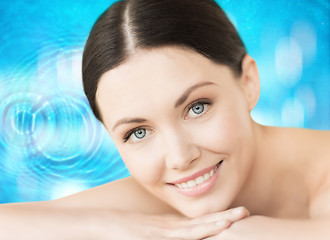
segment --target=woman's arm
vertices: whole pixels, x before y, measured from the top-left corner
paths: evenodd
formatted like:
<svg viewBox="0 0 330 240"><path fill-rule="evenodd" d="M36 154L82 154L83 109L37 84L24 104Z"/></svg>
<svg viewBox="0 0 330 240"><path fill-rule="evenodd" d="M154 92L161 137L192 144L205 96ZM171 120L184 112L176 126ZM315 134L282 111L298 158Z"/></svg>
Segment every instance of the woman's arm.
<svg viewBox="0 0 330 240"><path fill-rule="evenodd" d="M209 240L229 240L233 239L238 240L242 239L247 240L251 239L256 240L279 240L277 239L286 240L298 239L301 240L310 240L315 239L322 240L326 240L330 239L330 219L316 220L295 220L271 218L262 216L252 216L247 218L240 221L236 222L229 228L224 231L218 235L213 237L207 238Z"/></svg>
<svg viewBox="0 0 330 240"><path fill-rule="evenodd" d="M259 216L252 216L236 222L231 225L232 226L216 236L205 239L212 240L238 240L242 239L265 240L263 239L272 240L289 240L293 239L306 240L318 239L319 240L326 240L330 239L330 184L324 184L325 187L319 193L310 203L310 219L284 219Z"/></svg>
<svg viewBox="0 0 330 240"><path fill-rule="evenodd" d="M78 209L59 209L53 208L50 202L36 202L32 203L26 203L4 204L0 205L0 239L10 239L14 240L23 239L47 239L51 240L66 239L88 239L92 229L89 230L91 218L90 219L91 214L89 211Z"/></svg>
<svg viewBox="0 0 330 240"><path fill-rule="evenodd" d="M0 239L20 240L23 239L39 240L43 239L52 240L69 240L74 239L81 240L90 239L107 240L128 239L132 240L161 239L201 239L218 234L225 229L229 227L232 223L248 216L248 212L243 208L238 209L239 211L228 210L220 213L211 214L192 220L181 216L165 215L150 215L117 211L113 211L102 209L59 208L53 207L51 202L7 204L0 205Z"/></svg>
<svg viewBox="0 0 330 240"><path fill-rule="evenodd" d="M222 231L232 223L249 215L246 210L236 213L230 210L224 212L211 214L192 220L178 215L165 205L150 196L137 184L130 178L113 182L69 196L55 200L43 202L0 204L0 239L31 239L35 240L42 239L52 240L73 239L81 240L88 239L108 240L127 239L170 239L174 237L184 239L199 239L213 235ZM169 212L173 215L163 215Z"/></svg>

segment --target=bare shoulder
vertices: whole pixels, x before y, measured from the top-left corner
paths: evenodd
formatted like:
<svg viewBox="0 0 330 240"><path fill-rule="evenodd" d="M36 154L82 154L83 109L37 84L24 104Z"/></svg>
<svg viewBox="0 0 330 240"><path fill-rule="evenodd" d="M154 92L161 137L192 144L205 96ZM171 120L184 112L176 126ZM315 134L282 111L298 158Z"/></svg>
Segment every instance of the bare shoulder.
<svg viewBox="0 0 330 240"><path fill-rule="evenodd" d="M308 160L313 160L319 162L317 163L324 162L321 164L329 164L330 144L330 131L322 130L317 130L297 128L274 128L278 133L281 137L283 145L290 146L292 150L296 152L295 156L299 156L304 158Z"/></svg>
<svg viewBox="0 0 330 240"><path fill-rule="evenodd" d="M277 151L283 152L285 157L290 156L297 160L297 164L312 165L319 166L323 168L330 165L330 131L322 130L317 130L298 128L269 127L267 127L266 130L271 133L269 135L274 139L273 143L277 146Z"/></svg>
<svg viewBox="0 0 330 240"><path fill-rule="evenodd" d="M293 128L281 128L285 130L282 130L288 132L288 136L295 140L300 144L305 146L305 147L309 146L308 150L314 149L318 151L321 151L321 153L329 152L330 150L330 131L328 130L315 130L311 129Z"/></svg>
<svg viewBox="0 0 330 240"><path fill-rule="evenodd" d="M307 161L310 163L310 166L313 166L319 169L319 171L325 173L323 174L329 175L330 171L330 131L313 130L307 129L297 129L295 138L297 143L297 150L302 154L300 155L306 156Z"/></svg>
<svg viewBox="0 0 330 240"><path fill-rule="evenodd" d="M118 210L149 214L176 213L173 209L155 197L145 190L131 177L121 179L111 182L76 194L59 199L51 201L52 207L63 208L86 208Z"/></svg>
<svg viewBox="0 0 330 240"><path fill-rule="evenodd" d="M328 158L329 157L330 149L330 131L323 130L316 130L305 129L301 130L302 134L306 137L305 140L306 142L310 144L311 147L321 154L326 154Z"/></svg>
<svg viewBox="0 0 330 240"><path fill-rule="evenodd" d="M323 217L330 218L330 139L330 131L324 131L307 129L293 128L282 128L272 127L268 129L276 139L278 145L276 149L282 152L282 159L291 159L293 175L298 173L300 179L299 181L305 186L308 199L308 210L311 218L318 218Z"/></svg>
<svg viewBox="0 0 330 240"><path fill-rule="evenodd" d="M309 168L306 168L307 175L306 182L309 183L310 189L310 203L309 210L311 218L330 218L330 149L330 131L326 131L308 130L305 129L301 130L297 130L297 137L301 139L297 140L301 145L300 152L308 158L306 164Z"/></svg>

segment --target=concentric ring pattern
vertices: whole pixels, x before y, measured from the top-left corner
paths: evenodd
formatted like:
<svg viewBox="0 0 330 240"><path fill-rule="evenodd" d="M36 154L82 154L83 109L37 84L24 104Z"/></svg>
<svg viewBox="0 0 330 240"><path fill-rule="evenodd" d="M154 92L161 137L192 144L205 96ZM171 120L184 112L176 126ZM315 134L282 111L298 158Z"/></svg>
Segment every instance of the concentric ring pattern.
<svg viewBox="0 0 330 240"><path fill-rule="evenodd" d="M82 90L81 77L81 58L84 44L93 23L101 12L109 5L108 1L100 1L97 5L89 1L37 1L33 2L22 0L8 2L0 1L0 8L0 108L0 203L23 201L33 201L53 199L70 194L120 178L128 175L126 168L109 136L102 125L95 119Z"/></svg>
<svg viewBox="0 0 330 240"><path fill-rule="evenodd" d="M114 147L101 126L94 118L86 100L81 93L63 92L58 92L48 95L34 91L16 91L1 96L0 113L1 118L0 130L1 136L0 141L1 157L1 176L32 175L38 177L38 187L45 184L54 186L65 179L79 182L80 186L89 186L91 180L95 186L119 177L125 173L125 169L120 159ZM29 179L23 177L19 183L23 187ZM109 147L105 152L105 145Z"/></svg>

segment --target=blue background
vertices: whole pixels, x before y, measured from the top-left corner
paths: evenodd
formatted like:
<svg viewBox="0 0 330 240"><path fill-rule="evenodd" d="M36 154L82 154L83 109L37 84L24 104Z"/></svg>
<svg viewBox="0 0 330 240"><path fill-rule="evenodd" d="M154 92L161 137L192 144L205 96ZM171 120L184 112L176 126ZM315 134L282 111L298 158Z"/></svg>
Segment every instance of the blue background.
<svg viewBox="0 0 330 240"><path fill-rule="evenodd" d="M81 80L81 60L84 43L95 20L113 1L100 0L96 1L81 0L77 1L56 0L52 1L30 0L19 0L7 1L1 0L0 5L0 203L27 201L36 201L54 199L130 175L103 126L93 116L83 92ZM266 2L262 0L246 1L223 0L218 2L223 7L243 38L249 53L257 62L261 79L261 98L252 113L253 118L262 124L330 130L330 126L329 33L329 1L325 0L306 1L282 0Z"/></svg>

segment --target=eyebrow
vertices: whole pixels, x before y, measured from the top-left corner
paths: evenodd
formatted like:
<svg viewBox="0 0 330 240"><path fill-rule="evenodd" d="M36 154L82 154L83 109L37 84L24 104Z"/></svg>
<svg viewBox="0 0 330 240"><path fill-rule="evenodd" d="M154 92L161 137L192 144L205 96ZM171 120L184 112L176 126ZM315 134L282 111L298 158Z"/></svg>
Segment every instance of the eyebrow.
<svg viewBox="0 0 330 240"><path fill-rule="evenodd" d="M136 118L132 119L128 118L123 118L125 119L122 119L116 122L116 123L112 129L112 131L117 127L122 124L137 123L143 123L147 121L146 119L140 118Z"/></svg>
<svg viewBox="0 0 330 240"><path fill-rule="evenodd" d="M183 104L187 99L192 92L197 89L204 86L209 85L215 85L215 83L211 82L201 82L203 83L198 83L188 88L175 103L174 107L176 108ZM112 129L112 131L120 125L122 124L139 123L143 123L147 121L146 119L142 118L125 118L116 122L116 123Z"/></svg>
<svg viewBox="0 0 330 240"><path fill-rule="evenodd" d="M175 103L174 107L176 108L183 104L192 92L198 88L208 85L215 85L215 83L211 82L201 82L203 83L198 83L192 86L185 91L182 95Z"/></svg>

